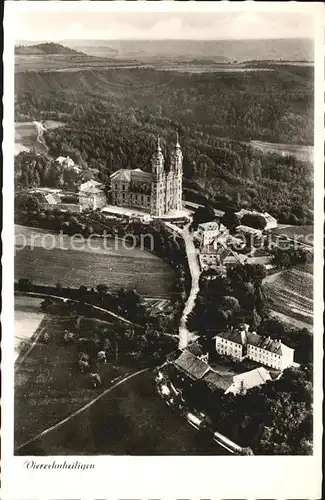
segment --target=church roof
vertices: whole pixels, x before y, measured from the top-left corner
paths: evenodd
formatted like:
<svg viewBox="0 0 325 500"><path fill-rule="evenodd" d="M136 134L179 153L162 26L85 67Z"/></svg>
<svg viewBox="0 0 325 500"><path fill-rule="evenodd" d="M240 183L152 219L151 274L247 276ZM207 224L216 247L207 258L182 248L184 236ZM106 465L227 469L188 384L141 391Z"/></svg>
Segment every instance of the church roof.
<svg viewBox="0 0 325 500"><path fill-rule="evenodd" d="M112 174L110 177L111 181L119 181L132 182L130 181L139 182L151 182L152 174L147 172L142 171L142 170L138 168L136 169L120 169Z"/></svg>

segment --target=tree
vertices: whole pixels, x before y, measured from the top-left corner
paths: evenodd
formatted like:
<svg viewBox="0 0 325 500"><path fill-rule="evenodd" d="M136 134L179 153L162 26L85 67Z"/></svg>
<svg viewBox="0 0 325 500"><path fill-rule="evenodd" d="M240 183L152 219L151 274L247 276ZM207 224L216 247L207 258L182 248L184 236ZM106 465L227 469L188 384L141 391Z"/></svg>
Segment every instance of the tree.
<svg viewBox="0 0 325 500"><path fill-rule="evenodd" d="M210 222L215 220L215 215L213 207L208 204L200 208L199 206L196 210L196 211L193 216L192 226L191 226L193 230L196 230L197 228L200 223Z"/></svg>
<svg viewBox="0 0 325 500"><path fill-rule="evenodd" d="M257 214L246 214L242 216L241 221L240 221L242 225L248 226L257 229L264 230L266 226L266 221L264 216Z"/></svg>
<svg viewBox="0 0 325 500"><path fill-rule="evenodd" d="M105 284L98 284L96 288L98 293L101 295L106 295L108 293L109 289L107 285Z"/></svg>
<svg viewBox="0 0 325 500"><path fill-rule="evenodd" d="M26 291L29 291L33 289L33 285L31 281L31 280L24 278L20 278L18 281L18 285L19 289Z"/></svg>
<svg viewBox="0 0 325 500"><path fill-rule="evenodd" d="M238 225L240 225L240 222L238 217L235 212L230 210L226 210L220 221L231 233L233 233Z"/></svg>
<svg viewBox="0 0 325 500"><path fill-rule="evenodd" d="M30 212L36 212L40 211L41 207L41 204L38 198L35 194L27 193L20 193L15 195L15 211L19 212L23 211Z"/></svg>

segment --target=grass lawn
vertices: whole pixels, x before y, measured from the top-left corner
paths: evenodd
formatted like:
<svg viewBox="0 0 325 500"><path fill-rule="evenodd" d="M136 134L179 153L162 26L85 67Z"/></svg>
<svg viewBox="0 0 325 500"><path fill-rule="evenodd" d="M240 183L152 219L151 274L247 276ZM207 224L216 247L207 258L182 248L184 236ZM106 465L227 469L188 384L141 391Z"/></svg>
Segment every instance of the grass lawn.
<svg viewBox="0 0 325 500"><path fill-rule="evenodd" d="M63 331L69 328L70 323L68 318L55 316L46 314L42 322L42 326L50 335L49 343L44 343L41 338L30 353L16 369L15 378L15 448L77 410L96 396L98 392L108 387L113 377L116 377L116 373L113 369L113 363L101 364L98 369L102 379L102 387L98 389L92 389L88 375L81 375L76 362L77 356L76 346L72 344L66 345L63 341ZM118 369L118 375L123 375L131 370L122 367Z"/></svg>

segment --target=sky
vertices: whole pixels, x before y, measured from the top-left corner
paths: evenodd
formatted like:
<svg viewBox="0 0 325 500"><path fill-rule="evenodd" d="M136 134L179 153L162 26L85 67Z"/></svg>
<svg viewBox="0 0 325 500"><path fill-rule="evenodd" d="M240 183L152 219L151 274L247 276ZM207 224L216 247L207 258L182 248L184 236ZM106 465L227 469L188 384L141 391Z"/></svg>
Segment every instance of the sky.
<svg viewBox="0 0 325 500"><path fill-rule="evenodd" d="M229 13L211 12L112 12L56 12L18 12L15 16L15 39L20 40L43 40L84 39L104 40L115 39L208 39L212 40L225 39L306 38L313 38L313 24L312 17L305 13L274 13L246 12Z"/></svg>

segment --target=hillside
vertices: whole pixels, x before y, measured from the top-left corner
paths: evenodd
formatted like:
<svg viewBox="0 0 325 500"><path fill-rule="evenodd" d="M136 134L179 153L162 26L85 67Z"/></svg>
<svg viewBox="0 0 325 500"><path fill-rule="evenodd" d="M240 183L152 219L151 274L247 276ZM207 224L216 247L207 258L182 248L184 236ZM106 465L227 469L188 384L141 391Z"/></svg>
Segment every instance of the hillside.
<svg viewBox="0 0 325 500"><path fill-rule="evenodd" d="M121 58L131 57L143 60L163 57L179 59L205 59L231 61L263 60L312 61L314 56L313 49L313 41L308 39L285 39L243 40L172 40L167 40L66 40L61 42L65 45L92 55L105 56L110 56L114 49Z"/></svg>
<svg viewBox="0 0 325 500"><path fill-rule="evenodd" d="M103 182L108 181L109 174L118 168L137 167L148 169L157 134L161 136L166 155L178 129L184 156L184 195L193 201L202 201L205 195L216 207L230 201L270 212L286 224L311 224L312 220L309 210L312 206L312 165L297 158L250 146L250 140L297 145L311 145L313 141L313 67L279 66L267 71L187 74L174 71L156 71L152 69L96 69L65 72L21 72L16 74L16 121L51 119L65 122L66 126L45 135L51 155L68 154L79 164L83 162L99 170Z"/></svg>
<svg viewBox="0 0 325 500"><path fill-rule="evenodd" d="M60 44L54 43L44 43L33 45L23 46L25 45L19 45L15 47L15 55L52 55L56 54L65 55L86 55L81 52L77 50L64 46Z"/></svg>

